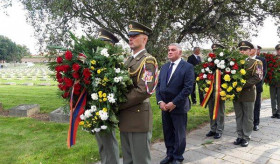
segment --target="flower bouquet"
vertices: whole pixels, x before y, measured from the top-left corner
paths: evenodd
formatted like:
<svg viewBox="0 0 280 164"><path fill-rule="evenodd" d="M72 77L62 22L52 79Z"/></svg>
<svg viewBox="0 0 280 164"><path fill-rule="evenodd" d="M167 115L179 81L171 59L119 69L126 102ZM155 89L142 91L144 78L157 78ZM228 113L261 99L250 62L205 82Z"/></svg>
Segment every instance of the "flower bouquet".
<svg viewBox="0 0 280 164"><path fill-rule="evenodd" d="M267 74L264 80L265 83L269 85L279 85L280 83L280 71L279 73L280 67L280 58L272 54L266 53L264 53L260 55L265 58L267 63Z"/></svg>

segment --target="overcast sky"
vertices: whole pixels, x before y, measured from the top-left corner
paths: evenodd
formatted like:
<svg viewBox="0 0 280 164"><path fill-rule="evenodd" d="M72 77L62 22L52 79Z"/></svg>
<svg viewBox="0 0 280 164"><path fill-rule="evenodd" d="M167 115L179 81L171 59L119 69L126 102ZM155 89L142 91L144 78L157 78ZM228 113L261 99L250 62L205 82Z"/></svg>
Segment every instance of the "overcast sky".
<svg viewBox="0 0 280 164"><path fill-rule="evenodd" d="M32 54L34 54L38 53L38 51L35 38L33 35L34 31L32 26L28 24L27 25L25 14L26 16L26 11L24 11L23 6L20 4L14 4L13 7L12 7L7 10L8 16L4 14L4 13L0 11L0 35L3 35L9 38L13 41L18 44L26 45L30 50ZM264 26L259 28L259 32L258 37L253 37L252 39L252 43L262 46L264 48L270 48L275 47L276 44L280 43L280 39L277 35L277 28L275 24L274 26L274 20L270 18L270 19L265 20L264 25ZM206 49L210 49L210 43L208 44L203 44L202 48Z"/></svg>

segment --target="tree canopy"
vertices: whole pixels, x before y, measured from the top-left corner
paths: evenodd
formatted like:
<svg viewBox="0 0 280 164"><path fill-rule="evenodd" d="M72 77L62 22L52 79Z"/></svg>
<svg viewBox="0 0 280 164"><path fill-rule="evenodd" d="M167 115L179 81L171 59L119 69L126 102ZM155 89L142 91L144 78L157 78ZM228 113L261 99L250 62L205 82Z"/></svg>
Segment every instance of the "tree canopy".
<svg viewBox="0 0 280 164"><path fill-rule="evenodd" d="M148 50L150 52L159 59L163 59L166 54L166 48L169 43L174 42L180 43L183 42L198 42L207 39L227 45L233 42L237 42L241 39L248 39L248 32L257 31L257 27L263 24L264 19L269 16L274 17L277 22L280 22L280 0L183 0L104 0L100 1L92 0L48 0L20 0L28 12L28 19L35 28L39 41L49 44L65 45L69 44L68 30L73 31L78 27L82 29L87 35L96 36L96 28L104 28L109 30L116 34L128 43L127 30L129 20L135 20L148 26L153 28L153 34L149 37ZM11 0L6 0L6 4L9 4ZM280 27L278 32L280 35Z"/></svg>
<svg viewBox="0 0 280 164"><path fill-rule="evenodd" d="M0 36L0 61L7 61L5 62L17 61L19 62L22 58L24 56L30 55L29 49L24 45L18 45L12 41L8 38L1 35Z"/></svg>

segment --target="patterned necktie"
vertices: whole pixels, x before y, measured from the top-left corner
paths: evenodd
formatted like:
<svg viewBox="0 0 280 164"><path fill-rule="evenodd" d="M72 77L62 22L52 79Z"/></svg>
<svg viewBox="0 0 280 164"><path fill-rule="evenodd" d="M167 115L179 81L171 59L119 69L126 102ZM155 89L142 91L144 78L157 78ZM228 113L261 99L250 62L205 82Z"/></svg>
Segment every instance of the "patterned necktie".
<svg viewBox="0 0 280 164"><path fill-rule="evenodd" d="M200 56L197 56L198 63L201 63L201 60Z"/></svg>
<svg viewBox="0 0 280 164"><path fill-rule="evenodd" d="M166 78L167 81L166 82L167 84L171 75L174 63L171 63L171 64L168 70L167 75L167 80Z"/></svg>

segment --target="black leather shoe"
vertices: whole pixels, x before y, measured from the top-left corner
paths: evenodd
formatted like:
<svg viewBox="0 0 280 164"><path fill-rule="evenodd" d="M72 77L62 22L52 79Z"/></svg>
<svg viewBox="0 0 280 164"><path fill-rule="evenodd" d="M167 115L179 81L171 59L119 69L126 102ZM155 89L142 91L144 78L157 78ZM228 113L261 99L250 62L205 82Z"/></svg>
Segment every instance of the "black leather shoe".
<svg viewBox="0 0 280 164"><path fill-rule="evenodd" d="M276 118L277 116L277 114L274 114L270 117L272 118Z"/></svg>
<svg viewBox="0 0 280 164"><path fill-rule="evenodd" d="M256 131L260 130L259 129L259 126L258 125L254 125L254 126L253 130Z"/></svg>
<svg viewBox="0 0 280 164"><path fill-rule="evenodd" d="M247 147L249 145L249 141L247 141L244 139L243 138L241 145L243 147Z"/></svg>
<svg viewBox="0 0 280 164"><path fill-rule="evenodd" d="M218 139L222 137L222 134L220 133L216 133L214 137L214 139Z"/></svg>
<svg viewBox="0 0 280 164"><path fill-rule="evenodd" d="M173 160L171 164L182 164L182 161L174 160Z"/></svg>
<svg viewBox="0 0 280 164"><path fill-rule="evenodd" d="M173 157L168 156L166 157L161 161L160 160L160 164L168 164L173 161Z"/></svg>
<svg viewBox="0 0 280 164"><path fill-rule="evenodd" d="M243 139L239 138L237 138L235 142L234 140L234 145L240 145L242 143Z"/></svg>
<svg viewBox="0 0 280 164"><path fill-rule="evenodd" d="M210 131L205 135L208 137L209 137L213 136L217 133Z"/></svg>

